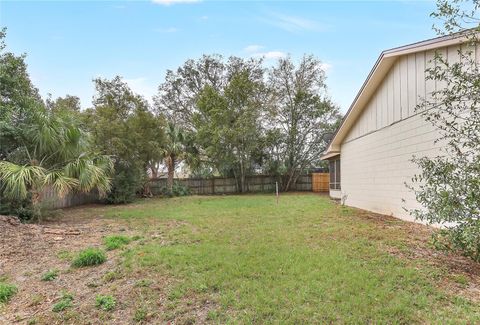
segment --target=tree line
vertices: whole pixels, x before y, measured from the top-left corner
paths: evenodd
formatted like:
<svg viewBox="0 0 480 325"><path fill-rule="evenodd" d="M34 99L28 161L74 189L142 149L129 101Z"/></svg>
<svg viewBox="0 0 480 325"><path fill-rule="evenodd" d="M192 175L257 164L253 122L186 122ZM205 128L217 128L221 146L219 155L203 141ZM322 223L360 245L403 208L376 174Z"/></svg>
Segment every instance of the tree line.
<svg viewBox="0 0 480 325"><path fill-rule="evenodd" d="M338 107L329 99L326 89L326 79L321 60L306 54L296 64L290 57L280 59L273 67L269 67L259 58L223 57L219 55L205 55L198 59L188 60L176 70L169 70L151 102L133 91L119 75L111 79L94 78L95 93L91 107L82 111L79 98L73 95L56 98L42 98L30 78L24 56L6 51L6 28L1 31L0 64L0 148L1 212L31 215L39 213L42 190L48 185L61 194L97 190L110 203L130 202L139 193L148 194L148 176L158 177L161 167L166 166L168 182L167 194L174 192L174 172L180 164L187 166L192 175L207 177L216 175L236 178L238 192L248 191L247 176L262 173L276 175L284 191L288 191L302 172L321 165L320 156L341 118Z"/></svg>

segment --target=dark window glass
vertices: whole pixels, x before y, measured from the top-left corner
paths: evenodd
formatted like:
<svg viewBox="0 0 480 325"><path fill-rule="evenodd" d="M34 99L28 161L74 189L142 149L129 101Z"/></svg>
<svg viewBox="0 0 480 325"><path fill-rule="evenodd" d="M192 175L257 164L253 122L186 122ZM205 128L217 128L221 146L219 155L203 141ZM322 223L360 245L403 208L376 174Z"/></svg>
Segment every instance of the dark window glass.
<svg viewBox="0 0 480 325"><path fill-rule="evenodd" d="M336 179L337 189L340 189L341 179L341 178L340 160L341 159L339 159L335 161L335 167Z"/></svg>
<svg viewBox="0 0 480 325"><path fill-rule="evenodd" d="M332 186L335 182L335 162L332 160L330 160L329 163L330 182L330 188L334 188Z"/></svg>
<svg viewBox="0 0 480 325"><path fill-rule="evenodd" d="M330 182L330 189L337 189L337 190L341 189L341 185L340 176L341 176L340 171L340 159L336 159L334 160L330 160L329 162Z"/></svg>

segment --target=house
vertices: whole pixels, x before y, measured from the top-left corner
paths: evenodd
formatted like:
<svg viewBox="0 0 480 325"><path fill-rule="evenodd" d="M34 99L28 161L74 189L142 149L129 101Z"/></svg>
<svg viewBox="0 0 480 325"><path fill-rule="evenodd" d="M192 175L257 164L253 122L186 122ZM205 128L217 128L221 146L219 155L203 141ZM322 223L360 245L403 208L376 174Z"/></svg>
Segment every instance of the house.
<svg viewBox="0 0 480 325"><path fill-rule="evenodd" d="M446 86L440 82L426 79L425 69L434 65L433 59L436 51L452 62L459 59L458 50L467 46L463 37L457 35L440 37L392 49L382 52L352 104L321 159L329 160L330 168L330 196L342 200L347 205L412 221L413 219L405 209L420 207L414 195L405 185L419 171L411 161L414 155L418 157L438 154L442 144L433 142L438 138L439 132L419 114L415 112L415 107L424 98L428 98L432 91ZM480 59L480 46L472 52Z"/></svg>

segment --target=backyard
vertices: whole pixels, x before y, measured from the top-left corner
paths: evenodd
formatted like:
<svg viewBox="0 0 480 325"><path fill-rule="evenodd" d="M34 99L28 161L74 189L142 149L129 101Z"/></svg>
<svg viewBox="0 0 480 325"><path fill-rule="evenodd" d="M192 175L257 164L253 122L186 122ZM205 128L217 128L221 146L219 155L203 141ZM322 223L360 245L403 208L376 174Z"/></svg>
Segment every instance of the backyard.
<svg viewBox="0 0 480 325"><path fill-rule="evenodd" d="M14 284L18 289L5 304L0 302L0 323L18 322L31 324L94 323L128 324L133 323L257 323L480 323L480 268L478 264L456 255L448 255L434 250L429 242L431 230L425 226L342 206L321 195L297 194L281 195L278 205L273 195L196 196L167 199L146 199L124 206L88 206L66 209L58 216L39 225L28 225L5 222L0 227L0 283ZM106 261L95 266L79 266L74 263L78 252L93 246L106 251Z"/></svg>

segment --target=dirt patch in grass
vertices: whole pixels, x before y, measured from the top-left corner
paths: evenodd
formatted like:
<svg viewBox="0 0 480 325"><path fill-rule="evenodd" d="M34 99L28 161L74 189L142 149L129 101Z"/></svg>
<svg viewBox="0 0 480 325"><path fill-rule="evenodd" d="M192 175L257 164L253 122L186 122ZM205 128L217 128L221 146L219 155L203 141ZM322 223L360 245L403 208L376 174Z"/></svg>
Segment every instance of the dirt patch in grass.
<svg viewBox="0 0 480 325"><path fill-rule="evenodd" d="M129 274L121 267L122 250L105 251L108 260L100 265L82 268L71 268L72 259L76 253L88 247L93 247L104 250L103 237L109 234L120 234L133 237L139 234L123 221L101 218L97 213L102 211L92 207L65 210L64 215L61 219L40 224L21 224L15 218L0 216L0 277L18 286L18 293L5 305L0 305L0 324L34 321L38 324L86 323L92 320L98 320L104 323L121 324L132 324L137 301L146 301L155 307L156 314L162 307L162 298L170 280L165 276L153 273L149 274ZM95 297L100 294L114 296L117 302L115 308L110 311L99 310L95 305ZM53 305L60 302L66 291L73 296L72 306L58 312L52 312ZM48 270L58 270L58 276L51 281L42 281L42 277ZM151 282L148 288L137 286L138 278L148 278ZM125 250L131 245L141 245L145 239L138 239L125 246Z"/></svg>

